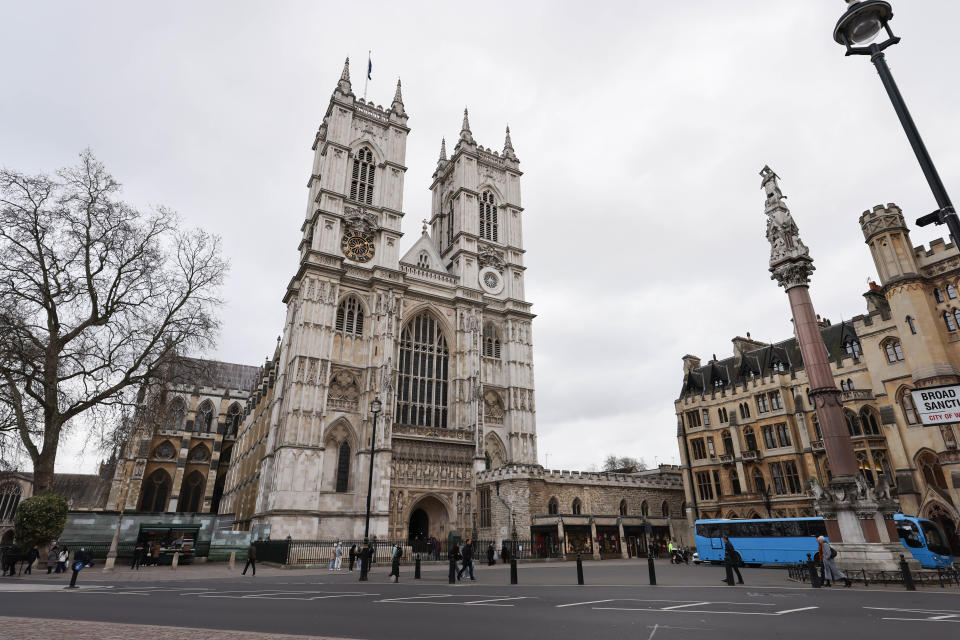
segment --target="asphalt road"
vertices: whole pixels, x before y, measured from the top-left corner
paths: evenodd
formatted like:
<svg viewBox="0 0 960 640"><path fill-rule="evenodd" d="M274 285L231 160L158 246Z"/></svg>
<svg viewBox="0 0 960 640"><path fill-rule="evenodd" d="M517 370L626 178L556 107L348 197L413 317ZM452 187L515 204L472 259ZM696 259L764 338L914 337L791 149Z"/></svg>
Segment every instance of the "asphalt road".
<svg viewBox="0 0 960 640"><path fill-rule="evenodd" d="M763 586L728 587L720 583L721 573L714 567L658 567L661 586L648 587L641 563L589 563L585 568L588 585L577 586L572 562L549 566L521 566L522 585L510 586L505 568L478 567L478 581L449 585L440 568L425 569L424 580L414 581L408 569L398 585L386 581L387 568L377 567L370 583L357 582L357 574L286 571L282 575L132 582L119 579L87 580L81 589L65 591L59 581L18 579L0 585L0 615L86 620L353 638L467 639L510 638L607 639L732 638L810 638L843 636L901 640L906 635L921 634L926 638L960 638L960 590L930 589L909 593L895 587L813 589L785 581L783 573L757 570L745 574L745 579Z"/></svg>

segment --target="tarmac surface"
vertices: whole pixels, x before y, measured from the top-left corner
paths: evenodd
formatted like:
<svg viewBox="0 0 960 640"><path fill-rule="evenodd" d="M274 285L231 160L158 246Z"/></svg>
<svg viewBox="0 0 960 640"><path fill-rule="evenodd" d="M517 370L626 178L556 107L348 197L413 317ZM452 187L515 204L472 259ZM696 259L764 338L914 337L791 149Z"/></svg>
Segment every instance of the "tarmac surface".
<svg viewBox="0 0 960 640"><path fill-rule="evenodd" d="M298 636L337 638L498 638L606 639L737 638L804 638L839 635L902 640L904 634L922 633L925 638L960 638L960 589L929 587L910 593L897 586L815 589L788 580L784 569L745 569L746 585L730 587L722 583L723 568L707 566L675 566L659 560L656 566L658 586L650 586L645 560L584 562L585 585L577 585L575 562L519 565L519 585L510 585L508 567L477 565L476 580L449 585L444 566L424 566L421 580L413 580L413 567L403 567L399 584L387 580L388 567L376 564L369 582L359 583L357 573L259 567L256 577L215 564L177 568L151 567L136 572L125 567L106 574L97 568L82 571L75 590L63 589L69 577L43 574L0 579L0 636L6 638L150 639L205 638L216 640L277 639Z"/></svg>

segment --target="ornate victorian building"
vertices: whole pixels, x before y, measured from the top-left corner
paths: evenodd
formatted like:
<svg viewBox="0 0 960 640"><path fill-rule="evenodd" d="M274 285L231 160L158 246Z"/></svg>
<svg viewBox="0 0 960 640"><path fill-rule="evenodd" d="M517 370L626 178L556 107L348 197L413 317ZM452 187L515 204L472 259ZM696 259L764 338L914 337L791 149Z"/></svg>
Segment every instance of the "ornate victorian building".
<svg viewBox="0 0 960 640"><path fill-rule="evenodd" d="M476 510L476 471L507 463L536 463L536 437L530 305L525 299L519 163L508 133L501 153L475 143L465 110L460 135L448 159L444 141L432 182L432 211L421 236L402 257L400 250L407 121L399 82L389 109L355 97L346 64L314 140L306 212L299 244L300 264L284 294L287 315L279 350L260 374L254 393L246 401L237 447L240 456L228 473L222 513L236 512L240 526L273 536L302 539L362 537L372 445L373 483L371 534L401 538L411 534L444 538L452 531L471 532ZM383 403L375 425L369 406L376 397Z"/></svg>
<svg viewBox="0 0 960 640"><path fill-rule="evenodd" d="M930 518L943 526L955 553L959 552L960 458L958 425L922 426L909 390L960 380L960 253L955 245L936 240L928 247L913 247L901 210L891 203L862 213L860 225L881 279L864 294L867 312L837 326L821 320L820 329L854 451L854 469L867 485L883 496L885 484L895 488L902 512ZM833 475L826 459L825 444L811 400L807 372L795 338L770 345L751 340L750 336L733 338L733 357L703 363L694 356L684 356L683 385L675 403L689 517L750 517L814 515L811 479L825 487ZM773 252L806 254L806 247L785 247L772 242Z"/></svg>

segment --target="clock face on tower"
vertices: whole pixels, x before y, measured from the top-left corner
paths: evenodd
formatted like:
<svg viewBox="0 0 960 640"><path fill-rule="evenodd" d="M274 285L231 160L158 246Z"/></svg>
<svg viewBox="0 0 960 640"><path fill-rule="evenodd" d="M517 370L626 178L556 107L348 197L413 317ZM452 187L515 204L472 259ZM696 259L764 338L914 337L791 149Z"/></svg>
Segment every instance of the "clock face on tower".
<svg viewBox="0 0 960 640"><path fill-rule="evenodd" d="M372 233L361 231L351 231L344 235L341 241L341 249L346 257L357 262L366 262L373 258L375 251L374 239Z"/></svg>

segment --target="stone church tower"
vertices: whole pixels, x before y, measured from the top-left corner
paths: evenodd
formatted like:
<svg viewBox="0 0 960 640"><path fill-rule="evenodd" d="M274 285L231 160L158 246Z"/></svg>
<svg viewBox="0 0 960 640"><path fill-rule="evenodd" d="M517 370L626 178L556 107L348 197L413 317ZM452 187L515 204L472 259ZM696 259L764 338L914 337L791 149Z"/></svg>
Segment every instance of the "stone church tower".
<svg viewBox="0 0 960 640"><path fill-rule="evenodd" d="M276 539L354 539L363 537L371 443L374 438L371 536L388 537L467 535L476 527L476 472L508 463L537 463L530 304L525 301L519 164L508 133L502 153L481 147L474 141L465 110L461 134L448 160L444 143L432 181L432 214L412 248L400 257L407 122L399 81L389 109L354 96L347 61L315 138L307 208L299 245L300 263L284 294L287 311L279 352L264 370L273 391L251 396L237 449L240 457L262 451L260 465L236 465L228 480L224 511L233 510L240 521L244 507L230 502L241 488L256 482L257 491L247 519L251 527ZM375 431L369 404L377 397L383 402Z"/></svg>

